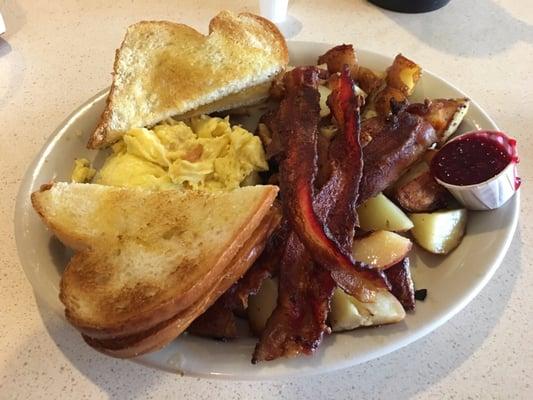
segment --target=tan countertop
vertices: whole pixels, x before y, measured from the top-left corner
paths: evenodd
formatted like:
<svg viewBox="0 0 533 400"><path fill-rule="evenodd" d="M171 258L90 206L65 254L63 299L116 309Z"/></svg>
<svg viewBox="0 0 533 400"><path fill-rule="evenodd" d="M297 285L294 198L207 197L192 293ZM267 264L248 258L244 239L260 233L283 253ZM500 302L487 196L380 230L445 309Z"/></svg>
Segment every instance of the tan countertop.
<svg viewBox="0 0 533 400"><path fill-rule="evenodd" d="M333 43L354 42L357 46L392 56L401 51L465 91L489 113L501 128L518 138L521 160L520 171L523 179L521 219L511 248L495 276L477 297L463 311L442 327L419 341L385 357L342 371L313 377L268 383L218 381L176 376L103 356L86 347L77 333L61 320L38 306L18 261L13 232L14 203L20 181L28 165L49 135L74 108L109 84L113 53L129 24L141 19L166 19L185 22L205 32L209 18L222 7L236 11L258 11L255 1L150 1L0 0L0 9L7 23L7 34L0 38L0 263L0 399L31 398L288 398L459 398L533 399L533 249L533 232L528 222L533 220L532 198L533 184L533 7L529 0L454 0L444 9L427 15L405 15L383 11L359 0L320 1L296 0L290 2L289 13L303 22L303 29L294 39Z"/></svg>

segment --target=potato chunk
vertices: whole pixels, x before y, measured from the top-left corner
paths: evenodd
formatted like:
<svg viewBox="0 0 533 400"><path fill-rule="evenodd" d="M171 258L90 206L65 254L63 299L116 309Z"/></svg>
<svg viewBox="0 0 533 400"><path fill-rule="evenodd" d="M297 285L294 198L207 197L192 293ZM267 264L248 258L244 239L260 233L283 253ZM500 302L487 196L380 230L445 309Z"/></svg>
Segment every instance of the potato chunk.
<svg viewBox="0 0 533 400"><path fill-rule="evenodd" d="M421 67L401 54L398 54L395 58L393 64L388 68L386 78L387 86L398 90L406 96L410 96L413 92L416 85L421 75L422 71Z"/></svg>
<svg viewBox="0 0 533 400"><path fill-rule="evenodd" d="M358 70L357 79L357 83L360 88L366 93L370 95L383 85L384 80L371 70L367 68L360 66Z"/></svg>
<svg viewBox="0 0 533 400"><path fill-rule="evenodd" d="M387 115L391 113L391 100L401 103L407 101L407 98L405 94L399 90L390 86L386 86L385 88L379 91L376 95L374 99L374 108L378 115Z"/></svg>
<svg viewBox="0 0 533 400"><path fill-rule="evenodd" d="M410 182L418 177L423 174L429 172L429 164L424 160L413 165L402 175L400 177L394 184L390 191L392 193L397 189L406 184ZM424 158L429 151L429 150L424 154ZM391 195L388 192L387 195Z"/></svg>
<svg viewBox="0 0 533 400"><path fill-rule="evenodd" d="M323 85L318 85L318 89L320 96L320 103L319 101L320 109L320 117L322 118L330 114L330 109L328 105L327 104L327 100L332 91L327 87Z"/></svg>
<svg viewBox="0 0 533 400"><path fill-rule="evenodd" d="M278 289L278 280L275 278L268 278L264 280L258 293L249 297L247 311L250 327L253 333L258 336L262 333L268 319L277 305Z"/></svg>
<svg viewBox="0 0 533 400"><path fill-rule="evenodd" d="M400 231L409 231L414 225L404 212L384 195L380 193L376 196L367 200L367 201L358 207L357 211L359 219L360 228L366 231L374 231L383 230L399 232Z"/></svg>
<svg viewBox="0 0 533 400"><path fill-rule="evenodd" d="M405 318L405 310L397 299L388 291L383 290L376 292L376 301L372 303L363 303L351 296L345 293L342 289L336 288L333 295L331 303L331 310L329 316L329 322L333 331L342 331L351 330L363 326L367 326L387 324L399 322Z"/></svg>
<svg viewBox="0 0 533 400"><path fill-rule="evenodd" d="M410 105L407 110L422 117L432 125L436 131L439 138L438 145L443 145L451 135L453 135L461 123L468 111L470 103L470 100L466 98L459 98L455 99L440 99L428 100L424 103L418 103Z"/></svg>
<svg viewBox="0 0 533 400"><path fill-rule="evenodd" d="M385 269L392 266L405 258L412 247L412 242L407 238L393 232L385 231L377 231L370 235L354 241L352 252L353 258L357 261L365 263L374 268L381 269Z"/></svg>
<svg viewBox="0 0 533 400"><path fill-rule="evenodd" d="M416 213L419 212L430 212L445 208L452 199L451 194L442 186L436 182L428 170L408 182L395 188L393 197L397 203L405 210Z"/></svg>
<svg viewBox="0 0 533 400"><path fill-rule="evenodd" d="M423 248L435 254L447 254L457 247L460 243L465 233L467 218L467 213L466 209L459 209L455 210L449 210L430 213L423 213L409 214L409 218L415 224L411 232L416 242Z"/></svg>
<svg viewBox="0 0 533 400"><path fill-rule="evenodd" d="M318 58L318 64L327 64L327 68L330 73L342 72L345 65L349 67L352 78L357 77L358 65L354 48L352 44L345 44L336 46L329 50Z"/></svg>

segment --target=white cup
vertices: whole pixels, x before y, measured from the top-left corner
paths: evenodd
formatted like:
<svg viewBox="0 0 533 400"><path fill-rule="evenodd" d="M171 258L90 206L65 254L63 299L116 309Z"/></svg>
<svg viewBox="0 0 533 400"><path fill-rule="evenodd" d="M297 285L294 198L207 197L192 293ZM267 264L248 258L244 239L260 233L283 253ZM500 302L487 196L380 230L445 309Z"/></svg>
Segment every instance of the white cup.
<svg viewBox="0 0 533 400"><path fill-rule="evenodd" d="M260 15L270 20L275 23L280 23L285 21L287 16L288 0L259 0Z"/></svg>
<svg viewBox="0 0 533 400"><path fill-rule="evenodd" d="M455 138L450 141L456 140L467 135L483 135L492 139L503 145L508 151L512 159L510 163L499 173L486 181L476 184L460 186L447 183L435 177L436 181L443 186L462 204L467 208L473 210L490 210L499 208L507 202L515 193L520 185L520 179L518 178L516 165L518 158L516 152L516 141L501 132L493 131L485 131L481 132L468 132Z"/></svg>
<svg viewBox="0 0 533 400"><path fill-rule="evenodd" d="M1 34L5 33L6 29L5 23L3 19L1 12L0 14L0 34Z"/></svg>

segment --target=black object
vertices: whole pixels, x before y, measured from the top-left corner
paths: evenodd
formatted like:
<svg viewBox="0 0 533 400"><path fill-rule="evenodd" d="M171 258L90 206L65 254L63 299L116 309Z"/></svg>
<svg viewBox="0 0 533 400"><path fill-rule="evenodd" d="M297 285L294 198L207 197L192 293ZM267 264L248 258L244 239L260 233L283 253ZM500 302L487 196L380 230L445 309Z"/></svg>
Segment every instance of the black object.
<svg viewBox="0 0 533 400"><path fill-rule="evenodd" d="M395 11L406 13L422 13L431 11L436 10L444 6L450 2L450 0L370 0L368 1L380 7Z"/></svg>
<svg viewBox="0 0 533 400"><path fill-rule="evenodd" d="M420 289L415 291L415 299L418 300L423 301L426 299L427 295L427 289Z"/></svg>

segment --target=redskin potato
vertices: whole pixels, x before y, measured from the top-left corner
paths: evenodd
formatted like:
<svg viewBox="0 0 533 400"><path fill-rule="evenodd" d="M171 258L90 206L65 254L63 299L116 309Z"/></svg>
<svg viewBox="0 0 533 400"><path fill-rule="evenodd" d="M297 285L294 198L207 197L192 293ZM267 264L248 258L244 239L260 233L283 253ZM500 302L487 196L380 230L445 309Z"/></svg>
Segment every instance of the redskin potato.
<svg viewBox="0 0 533 400"><path fill-rule="evenodd" d="M342 72L345 65L349 67L352 78L357 77L358 67L357 58L352 44L344 44L342 45L336 46L329 50L318 58L318 65L323 64L327 64L328 72L332 73Z"/></svg>
<svg viewBox="0 0 533 400"><path fill-rule="evenodd" d="M366 93L370 95L383 85L384 81L375 73L371 70L365 67L359 66L356 81L359 87Z"/></svg>
<svg viewBox="0 0 533 400"><path fill-rule="evenodd" d="M410 96L413 92L416 85L421 75L422 71L421 67L401 54L398 54L395 58L393 64L387 69L386 82L388 87L398 90L406 96Z"/></svg>
<svg viewBox="0 0 533 400"><path fill-rule="evenodd" d="M386 115L390 114L391 110L391 100L393 99L399 103L406 101L407 99L406 95L399 90L388 86L382 90L377 93L374 102L374 107L376 112L380 115Z"/></svg>

